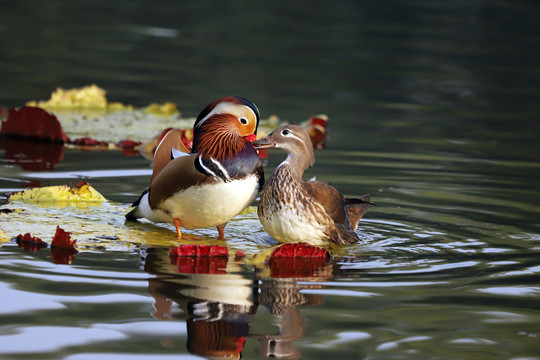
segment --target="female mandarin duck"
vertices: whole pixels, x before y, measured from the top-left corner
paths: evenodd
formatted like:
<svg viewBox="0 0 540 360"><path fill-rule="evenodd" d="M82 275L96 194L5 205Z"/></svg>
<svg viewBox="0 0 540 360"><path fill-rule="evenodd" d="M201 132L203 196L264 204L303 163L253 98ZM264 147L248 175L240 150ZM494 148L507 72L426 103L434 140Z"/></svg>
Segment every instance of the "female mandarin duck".
<svg viewBox="0 0 540 360"><path fill-rule="evenodd" d="M314 156L312 143L308 134L302 127L295 125L285 125L276 129L268 136L253 143L256 149L277 148L284 149L289 156L274 170L262 191L258 208L259 218L266 231L278 242L297 243L303 242L313 245L321 245L330 243L341 244L350 244L360 240L355 232L358 222L371 204L369 194L357 199L346 199L333 187L325 183L317 181L303 182L302 177L305 170L314 164Z"/></svg>
<svg viewBox="0 0 540 360"><path fill-rule="evenodd" d="M263 165L251 143L255 138L260 116L257 108L251 101L238 97L225 97L210 104L199 114L195 122L193 144L191 152L181 141L181 130L171 130L163 138L156 149L150 186L133 205L135 207L125 217L131 220L145 218L154 222L171 222L175 224L178 239L182 239L180 226L190 229L214 226L218 229L220 239L224 239L224 227L229 220L241 212L254 201L264 182Z"/></svg>

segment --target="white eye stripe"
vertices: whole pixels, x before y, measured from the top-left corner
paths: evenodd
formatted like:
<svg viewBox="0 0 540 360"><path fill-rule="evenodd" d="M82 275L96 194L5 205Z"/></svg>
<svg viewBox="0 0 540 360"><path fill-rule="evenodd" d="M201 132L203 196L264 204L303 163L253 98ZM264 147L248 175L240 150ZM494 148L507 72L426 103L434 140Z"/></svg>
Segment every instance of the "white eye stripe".
<svg viewBox="0 0 540 360"><path fill-rule="evenodd" d="M231 106L238 106L240 105L235 103L229 102L222 102L215 106L204 118L200 120L196 127L200 127L206 120L214 115L219 114L233 114L236 112L232 111ZM244 107L248 109L253 115L256 119L256 115L254 111L249 107L245 105L241 105Z"/></svg>
<svg viewBox="0 0 540 360"><path fill-rule="evenodd" d="M290 137L296 139L301 142L304 142L304 140L298 137L291 132L288 134L284 136Z"/></svg>
<svg viewBox="0 0 540 360"><path fill-rule="evenodd" d="M253 109L246 105L241 105L244 107L248 109L253 115L256 120L257 116L257 115Z"/></svg>

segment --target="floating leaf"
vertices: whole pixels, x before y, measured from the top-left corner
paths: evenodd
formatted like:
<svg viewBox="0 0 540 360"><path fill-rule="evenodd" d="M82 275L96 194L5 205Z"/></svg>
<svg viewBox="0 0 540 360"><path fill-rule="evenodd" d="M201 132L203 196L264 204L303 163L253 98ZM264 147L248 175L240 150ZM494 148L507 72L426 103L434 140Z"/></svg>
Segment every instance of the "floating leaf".
<svg viewBox="0 0 540 360"><path fill-rule="evenodd" d="M105 141L101 141L94 139L90 137L82 137L71 141L69 143L77 146L90 147L101 147L108 148L109 144Z"/></svg>
<svg viewBox="0 0 540 360"><path fill-rule="evenodd" d="M293 244L284 244L278 247L274 250L270 256L271 260L273 258L318 258L329 259L331 255L326 249L319 247L309 245L305 243L297 243Z"/></svg>
<svg viewBox="0 0 540 360"><path fill-rule="evenodd" d="M280 278L299 277L313 277L319 270L323 268L331 257L331 254L325 249L301 243L299 244L284 244L278 247L273 251L268 260L267 265L270 270L271 276Z"/></svg>
<svg viewBox="0 0 540 360"><path fill-rule="evenodd" d="M149 114L152 114L160 116L165 116L167 117L180 114L175 104L171 102L167 102L163 104L151 103L150 105L146 107L145 112Z"/></svg>
<svg viewBox="0 0 540 360"><path fill-rule="evenodd" d="M1 228L0 231L0 244L6 242L8 242L10 239L9 238Z"/></svg>
<svg viewBox="0 0 540 360"><path fill-rule="evenodd" d="M29 106L36 106L44 108L106 108L108 104L106 97L106 91L94 84L80 88L78 88L65 90L60 87L53 91L49 100L43 101L30 101L26 104Z"/></svg>
<svg viewBox="0 0 540 360"><path fill-rule="evenodd" d="M16 241L19 247L22 247L24 251L28 252L31 251L35 252L47 247L49 245L48 244L40 239L40 238L32 236L30 233L23 234L25 235L20 234L16 237Z"/></svg>
<svg viewBox="0 0 540 360"><path fill-rule="evenodd" d="M15 201L19 201L37 203L84 203L81 205L86 205L89 203L102 203L106 199L88 183L80 182L77 187L72 187L65 185L31 188L21 191L12 193L7 200L10 202Z"/></svg>
<svg viewBox="0 0 540 360"><path fill-rule="evenodd" d="M78 251L76 244L77 241L72 239L71 236L71 232L68 232L57 226L55 235L54 236L51 244L51 248L61 248L69 250L73 250Z"/></svg>
<svg viewBox="0 0 540 360"><path fill-rule="evenodd" d="M183 245L171 248L170 256L173 257L177 256L180 257L182 256L187 257L212 257L217 256L224 257L228 257L228 250L226 246L210 245Z"/></svg>
<svg viewBox="0 0 540 360"><path fill-rule="evenodd" d="M6 136L13 136L27 138L34 138L42 140L61 142L67 142L69 139L65 134L56 116L40 108L27 106L20 109L12 109L9 113L7 120L2 122L0 134Z"/></svg>

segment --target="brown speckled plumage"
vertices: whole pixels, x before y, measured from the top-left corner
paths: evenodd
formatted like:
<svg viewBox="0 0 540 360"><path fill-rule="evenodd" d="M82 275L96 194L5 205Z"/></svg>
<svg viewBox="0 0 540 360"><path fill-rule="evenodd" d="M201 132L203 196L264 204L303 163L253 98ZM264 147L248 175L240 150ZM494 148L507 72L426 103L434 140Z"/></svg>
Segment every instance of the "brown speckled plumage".
<svg viewBox="0 0 540 360"><path fill-rule="evenodd" d="M279 242L305 242L315 245L320 245L330 242L340 244L349 244L360 240L353 229L360 218L369 206L369 195L357 201L363 204L362 212L354 211L354 227L350 222L345 199L337 190L328 184L316 181L303 182L302 177L303 173L314 161L313 149L308 135L305 130L298 126L292 125L286 125L277 129L265 139L258 140L255 144L258 148L266 148L275 147L284 149L288 154L288 158L276 168L268 180L262 192L258 208L259 217L267 232Z"/></svg>

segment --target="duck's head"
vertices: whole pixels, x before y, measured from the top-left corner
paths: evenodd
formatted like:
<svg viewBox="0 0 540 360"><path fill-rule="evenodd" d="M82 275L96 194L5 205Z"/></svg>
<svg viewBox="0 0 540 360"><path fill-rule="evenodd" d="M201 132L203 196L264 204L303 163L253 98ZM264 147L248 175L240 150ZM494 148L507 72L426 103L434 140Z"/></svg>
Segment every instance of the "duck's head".
<svg viewBox="0 0 540 360"><path fill-rule="evenodd" d="M314 154L311 140L306 130L300 126L296 125L284 125L274 130L271 134L264 138L253 142L254 147L258 150L272 148L279 148L284 150L288 153L288 162L294 161L305 170L308 167L314 165Z"/></svg>
<svg viewBox="0 0 540 360"><path fill-rule="evenodd" d="M220 158L233 156L244 148L246 142L242 139L244 139L250 142L255 140L260 118L260 114L258 109L254 103L244 98L228 96L215 101L204 108L198 116L194 125L194 134L192 151L210 157Z"/></svg>

